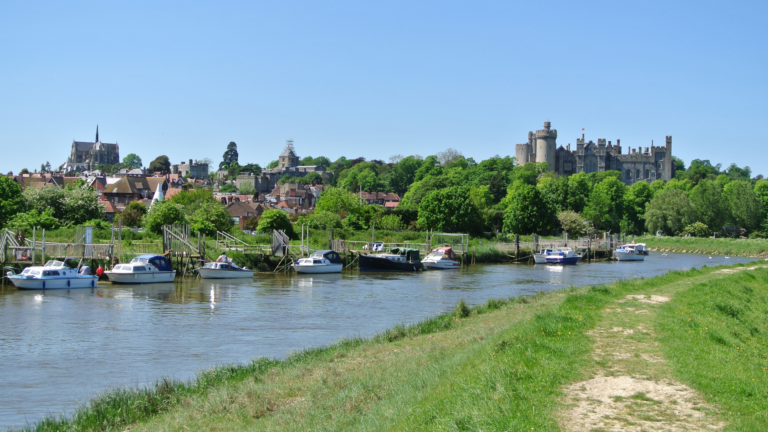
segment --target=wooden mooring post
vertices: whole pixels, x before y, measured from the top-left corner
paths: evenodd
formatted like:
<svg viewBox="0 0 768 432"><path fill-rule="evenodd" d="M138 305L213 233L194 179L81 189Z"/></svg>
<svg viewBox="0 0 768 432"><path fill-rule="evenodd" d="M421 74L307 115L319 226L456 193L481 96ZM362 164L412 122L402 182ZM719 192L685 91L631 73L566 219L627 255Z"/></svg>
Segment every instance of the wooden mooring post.
<svg viewBox="0 0 768 432"><path fill-rule="evenodd" d="M514 242L515 258L516 259L518 259L520 254L520 237L517 233L515 236Z"/></svg>

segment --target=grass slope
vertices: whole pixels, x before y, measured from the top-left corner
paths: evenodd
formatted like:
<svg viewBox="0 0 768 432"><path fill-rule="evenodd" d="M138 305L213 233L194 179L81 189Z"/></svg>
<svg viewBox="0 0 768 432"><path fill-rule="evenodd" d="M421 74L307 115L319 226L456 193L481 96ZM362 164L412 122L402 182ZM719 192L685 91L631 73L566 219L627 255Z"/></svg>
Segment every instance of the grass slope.
<svg viewBox="0 0 768 432"><path fill-rule="evenodd" d="M678 294L662 309L658 328L663 349L679 378L704 393L708 400L721 408L724 420L731 424L725 430L742 431L768 431L768 322L768 268L749 271L741 271L727 278L698 283Z"/></svg>
<svg viewBox="0 0 768 432"><path fill-rule="evenodd" d="M597 287L573 288L551 293L505 301L493 300L472 309L460 302L455 311L412 326L399 326L369 339L345 340L328 347L297 352L283 361L259 359L248 365L233 365L204 372L192 383L162 381L152 388L120 390L100 395L69 419L47 419L29 429L40 431L67 430L149 430L153 431L216 430L519 430L560 431L557 420L565 385L583 378L593 365L593 338L588 334L604 317L604 308L629 294L679 291L711 281L738 277L708 269L672 273L651 279L636 279ZM677 346L676 338L670 334L664 343ZM768 311L760 305L755 316Z"/></svg>
<svg viewBox="0 0 768 432"><path fill-rule="evenodd" d="M676 251L678 252L685 251L693 253L716 254L738 256L761 257L768 257L768 239L697 238L693 237L665 237L646 236L638 237L635 241L646 243L651 249L658 250Z"/></svg>

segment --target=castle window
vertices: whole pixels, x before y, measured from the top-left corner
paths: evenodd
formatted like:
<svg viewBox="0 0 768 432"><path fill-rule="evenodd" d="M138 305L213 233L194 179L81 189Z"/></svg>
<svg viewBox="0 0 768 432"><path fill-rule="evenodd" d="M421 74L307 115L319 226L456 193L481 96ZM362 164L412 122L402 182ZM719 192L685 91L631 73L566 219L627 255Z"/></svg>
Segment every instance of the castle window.
<svg viewBox="0 0 768 432"><path fill-rule="evenodd" d="M647 168L645 171L645 177L643 178L650 178L650 172Z"/></svg>
<svg viewBox="0 0 768 432"><path fill-rule="evenodd" d="M642 173L640 169L637 169L636 172L636 179L638 179L642 178Z"/></svg>
<svg viewBox="0 0 768 432"><path fill-rule="evenodd" d="M630 178L631 180L631 172L628 168L625 172L625 179L629 180Z"/></svg>
<svg viewBox="0 0 768 432"><path fill-rule="evenodd" d="M656 173L657 172L653 171L651 173L651 179L654 180L656 179Z"/></svg>

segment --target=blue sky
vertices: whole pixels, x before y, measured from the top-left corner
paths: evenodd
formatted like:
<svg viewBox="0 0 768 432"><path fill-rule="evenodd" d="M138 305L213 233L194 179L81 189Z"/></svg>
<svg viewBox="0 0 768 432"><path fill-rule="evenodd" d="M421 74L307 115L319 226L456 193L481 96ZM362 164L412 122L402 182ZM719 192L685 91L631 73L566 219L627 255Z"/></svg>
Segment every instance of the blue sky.
<svg viewBox="0 0 768 432"><path fill-rule="evenodd" d="M173 162L210 157L217 165L229 141L237 142L241 164L253 162L263 165L278 157L287 139L293 139L298 155L379 159L386 160L394 154L433 154L451 147L478 161L496 155L514 155L514 146L548 119L559 132L558 144L574 144L584 127L587 139L621 139L623 148L663 144L665 135L673 135L673 153L688 163L695 158L752 167L753 174L768 174L765 145L767 106L766 66L767 2L592 1L582 2L385 1L175 2L14 2L0 4L0 140L3 150L0 172L37 168L46 160L56 167L67 159L72 140L92 140L98 122L102 141L120 143L121 157L136 152L147 166L156 155L167 154Z"/></svg>

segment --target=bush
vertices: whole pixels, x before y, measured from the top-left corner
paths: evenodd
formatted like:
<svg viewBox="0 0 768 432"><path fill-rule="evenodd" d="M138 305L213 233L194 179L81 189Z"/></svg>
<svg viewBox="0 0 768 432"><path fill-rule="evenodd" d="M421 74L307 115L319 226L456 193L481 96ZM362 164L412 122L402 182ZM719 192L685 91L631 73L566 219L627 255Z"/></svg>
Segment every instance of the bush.
<svg viewBox="0 0 768 432"><path fill-rule="evenodd" d="M270 272L271 270L271 269L267 263L263 262L261 262L256 267L259 272Z"/></svg>
<svg viewBox="0 0 768 432"><path fill-rule="evenodd" d="M708 237L712 234L707 225L701 222L696 222L687 226L686 226L682 232L683 236L702 237Z"/></svg>
<svg viewBox="0 0 768 432"><path fill-rule="evenodd" d="M454 317L458 319L468 317L470 314L470 309L464 300L460 300L454 309Z"/></svg>
<svg viewBox="0 0 768 432"><path fill-rule="evenodd" d="M93 219L89 221L88 221L83 225L87 226L91 226L97 229L102 230L110 230L112 226L110 223L104 220L98 219Z"/></svg>

